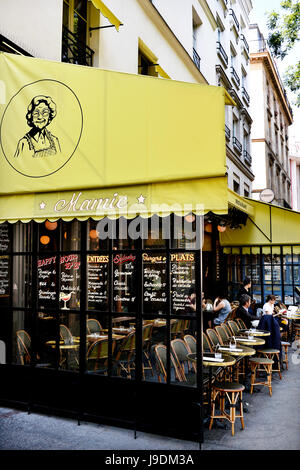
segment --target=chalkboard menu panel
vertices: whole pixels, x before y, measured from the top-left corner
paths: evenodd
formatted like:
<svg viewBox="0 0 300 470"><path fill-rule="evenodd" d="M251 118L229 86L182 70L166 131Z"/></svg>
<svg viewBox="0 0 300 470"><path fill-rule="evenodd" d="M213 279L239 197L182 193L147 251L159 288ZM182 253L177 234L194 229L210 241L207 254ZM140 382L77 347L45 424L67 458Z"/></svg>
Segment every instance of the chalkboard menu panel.
<svg viewBox="0 0 300 470"><path fill-rule="evenodd" d="M5 224L0 224L0 252L3 253L7 253L10 249L10 238L11 240L10 233L10 227L8 224L4 223Z"/></svg>
<svg viewBox="0 0 300 470"><path fill-rule="evenodd" d="M136 308L136 287L137 283L136 274L136 256L131 254L115 254L113 257L112 270L113 268L113 292L114 312L135 312Z"/></svg>
<svg viewBox="0 0 300 470"><path fill-rule="evenodd" d="M87 255L87 299L88 309L104 311L108 311L108 289L109 267L109 255Z"/></svg>
<svg viewBox="0 0 300 470"><path fill-rule="evenodd" d="M0 304L2 305L8 303L10 290L10 258L7 256L0 256Z"/></svg>
<svg viewBox="0 0 300 470"><path fill-rule="evenodd" d="M55 308L56 296L57 269L57 256L50 257L40 257L37 262L38 276L38 302L40 308Z"/></svg>
<svg viewBox="0 0 300 470"><path fill-rule="evenodd" d="M167 299L166 288L167 284L166 263L166 255L162 254L143 253L143 291L144 313L166 313L167 309Z"/></svg>
<svg viewBox="0 0 300 470"><path fill-rule="evenodd" d="M193 309L191 307L190 294L192 290L195 290L195 253L175 253L170 255L171 281L171 292L172 314L193 313Z"/></svg>
<svg viewBox="0 0 300 470"><path fill-rule="evenodd" d="M81 263L80 260L80 256L76 254L71 254L67 255L60 255L60 298L59 296L60 303L60 308L64 310L71 309L80 309L80 267Z"/></svg>

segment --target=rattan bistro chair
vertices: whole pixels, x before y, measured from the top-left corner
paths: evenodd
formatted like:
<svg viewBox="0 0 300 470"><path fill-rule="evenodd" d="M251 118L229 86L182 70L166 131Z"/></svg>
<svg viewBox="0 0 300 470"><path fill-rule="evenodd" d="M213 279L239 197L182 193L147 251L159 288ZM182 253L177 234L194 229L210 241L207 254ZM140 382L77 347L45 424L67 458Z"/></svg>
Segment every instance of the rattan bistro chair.
<svg viewBox="0 0 300 470"><path fill-rule="evenodd" d="M240 333L239 332L240 329L238 325L235 321L231 321L231 320L227 322L228 325L231 331L233 336L236 336Z"/></svg>
<svg viewBox="0 0 300 470"><path fill-rule="evenodd" d="M215 329L220 341L220 344L225 345L228 341L230 337L228 334L226 330L223 326L219 325L215 327Z"/></svg>
<svg viewBox="0 0 300 470"><path fill-rule="evenodd" d="M236 318L235 321L238 325L239 328L242 329L247 329L246 325L242 319L238 318Z"/></svg>
<svg viewBox="0 0 300 470"><path fill-rule="evenodd" d="M108 353L108 339L99 339L92 343L89 348L87 352L87 370L91 372L100 373L107 373ZM116 343L115 340L112 340L112 355L114 351Z"/></svg>
<svg viewBox="0 0 300 470"><path fill-rule="evenodd" d="M70 330L66 325L62 324L60 326L60 336L62 340L63 340L66 345L72 344L74 340L73 336Z"/></svg>
<svg viewBox="0 0 300 470"><path fill-rule="evenodd" d="M131 370L135 370L135 352L136 342L135 340L136 336L135 330L126 336L122 341L118 350L115 357L115 362L117 366L117 373L120 377L122 369L126 374L127 378L131 378Z"/></svg>
<svg viewBox="0 0 300 470"><path fill-rule="evenodd" d="M207 335L210 341L210 343L213 350L217 345L223 344L222 343L220 340L220 338L217 333L214 329L207 329L206 332Z"/></svg>
<svg viewBox="0 0 300 470"><path fill-rule="evenodd" d="M185 367L187 364L188 371L189 373L190 369L190 362L187 357L187 356L190 352L190 351L186 344L183 340L179 339L175 339L171 341L171 349L175 359L177 362L180 368L180 370L183 380L186 380L186 374ZM193 370L196 371L196 366L195 368L192 363Z"/></svg>
<svg viewBox="0 0 300 470"><path fill-rule="evenodd" d="M190 351L190 353L196 353L197 347L197 342L195 337L191 335L185 335L183 339L185 342L187 346Z"/></svg>
<svg viewBox="0 0 300 470"><path fill-rule="evenodd" d="M161 382L161 376L166 383L167 381L167 375L166 371L167 365L167 348L164 344L159 344L154 347L154 353L156 361L156 367L158 379L159 382ZM183 382L183 378L176 362L174 358L172 352L171 355L171 369L173 368L175 372L175 377L179 382Z"/></svg>
<svg viewBox="0 0 300 470"><path fill-rule="evenodd" d="M212 352L212 348L209 340L206 334L204 332L202 338L203 338L202 342L203 348L203 352Z"/></svg>
<svg viewBox="0 0 300 470"><path fill-rule="evenodd" d="M31 360L30 350L31 348L31 339L28 333L24 330L19 330L16 332L17 340L18 353L19 355L20 361L22 365L29 364Z"/></svg>
<svg viewBox="0 0 300 470"><path fill-rule="evenodd" d="M147 324L143 325L142 331L143 345L143 354L149 366L145 366L143 362L143 376L145 380L145 371L146 369L151 370L152 377L154 374L150 358L150 348L152 335L153 327L153 323L149 323L151 324Z"/></svg>
<svg viewBox="0 0 300 470"><path fill-rule="evenodd" d="M102 329L102 327L100 323L97 319L88 319L87 322L87 333L90 334L96 333L100 333Z"/></svg>

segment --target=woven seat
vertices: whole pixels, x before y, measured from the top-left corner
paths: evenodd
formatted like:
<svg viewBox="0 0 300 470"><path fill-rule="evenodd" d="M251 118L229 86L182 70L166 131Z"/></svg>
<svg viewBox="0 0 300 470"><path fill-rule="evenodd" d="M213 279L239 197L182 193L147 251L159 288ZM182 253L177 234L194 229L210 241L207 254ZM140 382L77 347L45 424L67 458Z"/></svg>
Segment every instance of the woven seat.
<svg viewBox="0 0 300 470"><path fill-rule="evenodd" d="M270 396L272 396L272 366L274 363L274 361L265 357L253 357L255 358L250 358L249 361L251 368L251 387L250 392L252 395L254 387L254 386L259 385L267 386L268 387ZM256 372L257 370L261 371L265 371L267 376L267 380L263 382L262 381L256 382Z"/></svg>
<svg viewBox="0 0 300 470"><path fill-rule="evenodd" d="M224 419L228 420L231 424L232 430L232 437L235 433L235 418L241 418L242 429L244 429L243 405L242 400L242 395L245 387L239 383L233 382L214 382L212 389L212 404L209 429L210 431L212 428L214 419ZM219 413L216 414L216 404L217 398L219 398L220 408ZM225 410L225 402L227 398L229 405L230 411L228 414ZM239 414L236 414L236 409L238 400L239 402Z"/></svg>
<svg viewBox="0 0 300 470"><path fill-rule="evenodd" d="M266 349L261 349L257 350L257 353L262 355L269 359L273 360L275 365L275 357L276 359L277 364L277 368L276 370L273 366L272 369L272 373L277 372L278 372L281 381L282 378L280 364L280 350L272 348L264 348Z"/></svg>

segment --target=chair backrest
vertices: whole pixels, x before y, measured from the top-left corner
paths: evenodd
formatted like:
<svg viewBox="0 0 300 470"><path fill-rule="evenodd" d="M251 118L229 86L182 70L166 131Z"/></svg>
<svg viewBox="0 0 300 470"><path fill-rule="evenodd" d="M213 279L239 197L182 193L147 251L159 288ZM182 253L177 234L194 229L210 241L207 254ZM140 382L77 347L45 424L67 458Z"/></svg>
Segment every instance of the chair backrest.
<svg viewBox="0 0 300 470"><path fill-rule="evenodd" d="M157 368L159 376L159 381L160 379L160 375L162 375L165 382L167 382L166 366L167 362L167 350L166 346L162 344L155 345L154 352L156 360ZM178 368L178 364L176 363L172 353L171 354L171 368L173 367L175 371L176 376L180 382L184 380L183 379L181 373Z"/></svg>
<svg viewBox="0 0 300 470"><path fill-rule="evenodd" d="M238 325L235 321L231 321L231 320L227 322L230 329L232 333L233 336L238 335L240 329Z"/></svg>
<svg viewBox="0 0 300 470"><path fill-rule="evenodd" d="M119 348L118 355L122 353L123 352L132 352L135 350L135 346L136 342L135 343L136 334L134 330L133 332L129 333L122 341Z"/></svg>
<svg viewBox="0 0 300 470"><path fill-rule="evenodd" d="M60 327L60 335L62 339L66 345L72 343L72 339L73 339L71 332L67 326L63 324L61 324Z"/></svg>
<svg viewBox="0 0 300 470"><path fill-rule="evenodd" d="M215 327L216 332L220 339L220 344L225 344L229 337L224 327L220 325L219 325Z"/></svg>
<svg viewBox="0 0 300 470"><path fill-rule="evenodd" d="M21 363L22 363L23 366L25 363L29 363L31 359L30 352L31 343L31 339L28 333L24 330L19 330L16 332L17 340L17 345Z"/></svg>
<svg viewBox="0 0 300 470"><path fill-rule="evenodd" d="M87 330L88 334L99 333L102 329L102 327L100 323L97 319L88 319L87 322Z"/></svg>
<svg viewBox="0 0 300 470"><path fill-rule="evenodd" d="M212 346L212 348L219 344L220 344L220 339L215 330L213 329L208 329L207 328L206 333L209 339Z"/></svg>
<svg viewBox="0 0 300 470"><path fill-rule="evenodd" d="M203 346L203 351L206 352L212 352L212 349L211 344L206 334L204 332L203 335L203 342L202 340Z"/></svg>
<svg viewBox="0 0 300 470"><path fill-rule="evenodd" d="M153 324L151 323L149 324L147 324L143 325L142 332L143 344L144 344L150 341L152 336Z"/></svg>
<svg viewBox="0 0 300 470"><path fill-rule="evenodd" d="M97 370L99 367L101 361L103 365L103 360L109 359L108 358L109 351L108 344L108 339L99 339L92 343L89 348L87 352L87 360L89 361L93 361L93 370ZM115 340L112 340L112 353L114 352L116 343Z"/></svg>
<svg viewBox="0 0 300 470"><path fill-rule="evenodd" d="M197 347L197 342L195 337L191 335L185 335L183 339L187 345L191 353L196 353Z"/></svg>
<svg viewBox="0 0 300 470"><path fill-rule="evenodd" d="M232 335L231 329L229 327L228 323L224 322L226 323L223 323L219 326L222 326L224 330L227 334L227 335L229 339Z"/></svg>
<svg viewBox="0 0 300 470"><path fill-rule="evenodd" d="M229 313L225 320L224 321L224 322L228 322L230 320L234 320L236 317L236 312L238 307L232 307L231 313L230 311Z"/></svg>
<svg viewBox="0 0 300 470"><path fill-rule="evenodd" d="M239 328L242 329L247 329L247 328L243 320L239 318L235 318L237 319L235 320L238 325Z"/></svg>
<svg viewBox="0 0 300 470"><path fill-rule="evenodd" d="M171 348L175 358L178 358L179 363L182 363L188 361L188 360L187 356L190 352L187 347L185 342L181 339L178 338L171 341Z"/></svg>

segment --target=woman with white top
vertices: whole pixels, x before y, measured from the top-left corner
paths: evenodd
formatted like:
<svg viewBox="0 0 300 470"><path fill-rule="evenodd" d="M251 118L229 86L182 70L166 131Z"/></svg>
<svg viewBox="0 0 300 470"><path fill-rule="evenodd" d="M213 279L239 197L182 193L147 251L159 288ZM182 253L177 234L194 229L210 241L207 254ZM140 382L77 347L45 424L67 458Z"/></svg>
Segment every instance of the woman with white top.
<svg viewBox="0 0 300 470"><path fill-rule="evenodd" d="M274 309L274 305L276 301L276 299L275 295L268 295L267 300L263 307L263 315L273 315Z"/></svg>

